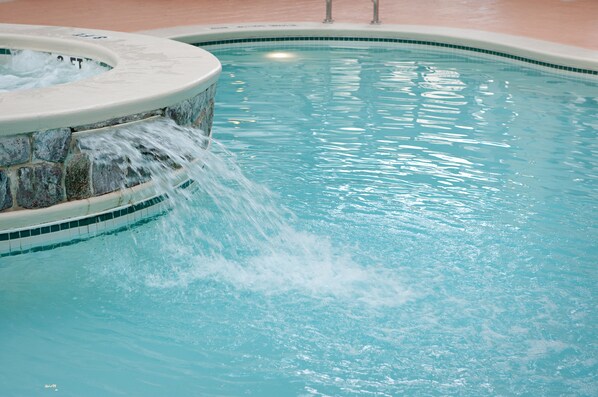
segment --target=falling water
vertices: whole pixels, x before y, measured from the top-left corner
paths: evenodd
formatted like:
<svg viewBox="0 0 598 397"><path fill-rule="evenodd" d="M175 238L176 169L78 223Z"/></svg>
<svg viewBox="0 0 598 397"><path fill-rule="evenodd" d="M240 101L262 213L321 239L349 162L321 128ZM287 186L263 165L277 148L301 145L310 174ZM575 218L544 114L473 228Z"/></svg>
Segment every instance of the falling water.
<svg viewBox="0 0 598 397"><path fill-rule="evenodd" d="M208 149L202 133L161 119L125 126L113 137L81 136L80 149L126 175L121 186L151 177L158 193L169 194L171 210L145 223L61 248L0 259L0 383L3 395L35 395L56 390L66 396L144 395L377 396L412 395L596 395L596 210L596 85L503 62L427 49L386 47L375 49L261 44L215 50L223 65L214 124L216 138ZM191 189L174 189L171 178L184 172L196 182ZM294 57L270 57L283 51Z"/></svg>
<svg viewBox="0 0 598 397"><path fill-rule="evenodd" d="M171 119L159 118L122 127L113 134L90 134L79 139L79 147L91 156L95 164L116 165L129 177L122 180L122 189L132 180L153 180L157 196L164 194L170 198L171 212L166 216L156 219L151 238L137 238L122 251L152 250L154 259L145 263L146 267L140 267L120 252L115 260L120 266L118 270L130 282L158 288L187 286L194 281L208 279L224 280L239 288L269 293L294 290L309 294L332 295L366 301L372 304L395 305L405 301L411 295L391 270L375 264L365 267L355 262L350 253L353 247L337 247L326 237L300 230L295 225L296 216L281 204L277 196L264 186L247 178L239 167L233 154L216 140L207 151L209 141L201 131L195 128L178 126ZM173 173L184 172L194 183L191 189L176 188L172 183Z"/></svg>

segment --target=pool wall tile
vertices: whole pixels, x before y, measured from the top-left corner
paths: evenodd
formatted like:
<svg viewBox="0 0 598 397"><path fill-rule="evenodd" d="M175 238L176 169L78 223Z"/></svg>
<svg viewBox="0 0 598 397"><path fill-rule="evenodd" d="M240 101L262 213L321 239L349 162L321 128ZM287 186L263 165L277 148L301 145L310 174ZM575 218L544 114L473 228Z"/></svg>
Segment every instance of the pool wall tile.
<svg viewBox="0 0 598 397"><path fill-rule="evenodd" d="M0 241L0 253L3 253L10 252L10 241L6 240L4 241Z"/></svg>
<svg viewBox="0 0 598 397"><path fill-rule="evenodd" d="M88 231L90 236L94 236L98 234L98 227L96 223L94 222L95 223L90 223L88 226Z"/></svg>
<svg viewBox="0 0 598 397"><path fill-rule="evenodd" d="M14 240L9 240L9 252L12 253L20 252L21 250L21 243L20 239L12 239Z"/></svg>
<svg viewBox="0 0 598 397"><path fill-rule="evenodd" d="M193 44L199 47L208 47L216 45L223 45L253 43L289 41L310 41L373 42L405 44L438 47L453 49L495 56L538 66L546 67L551 69L570 72L578 74L587 75L598 76L598 70L574 67L543 61L537 59L515 55L504 52L491 50L475 47L455 44L439 41L418 40L414 39L362 37L332 36L292 36L290 37L246 38L201 41Z"/></svg>
<svg viewBox="0 0 598 397"><path fill-rule="evenodd" d="M102 234L125 229L137 223L144 222L150 218L161 215L168 211L170 207L170 202L166 196L158 195L137 203L127 205L101 213L77 219L61 221L47 225L40 225L30 228L26 228L19 230L0 232L0 257L34 251L52 249L58 246L66 245ZM193 181L188 180L178 185L177 189L186 189L193 185Z"/></svg>

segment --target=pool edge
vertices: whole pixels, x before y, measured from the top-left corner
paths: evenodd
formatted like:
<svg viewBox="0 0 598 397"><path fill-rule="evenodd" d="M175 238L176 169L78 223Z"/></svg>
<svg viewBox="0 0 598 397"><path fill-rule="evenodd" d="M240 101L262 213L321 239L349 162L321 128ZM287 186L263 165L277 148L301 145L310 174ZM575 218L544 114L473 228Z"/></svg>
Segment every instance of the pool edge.
<svg viewBox="0 0 598 397"><path fill-rule="evenodd" d="M428 43L439 43L510 55L516 60L530 60L542 62L546 64L588 71L593 73L577 73L587 77L598 75L598 51L519 36L475 30L417 25L378 25L337 23L331 24L296 22L289 23L263 22L265 23L208 25L193 25L143 31L139 33L165 38L192 44L204 42L237 39L313 36L328 37L352 37L400 39ZM556 67L557 71L563 69Z"/></svg>

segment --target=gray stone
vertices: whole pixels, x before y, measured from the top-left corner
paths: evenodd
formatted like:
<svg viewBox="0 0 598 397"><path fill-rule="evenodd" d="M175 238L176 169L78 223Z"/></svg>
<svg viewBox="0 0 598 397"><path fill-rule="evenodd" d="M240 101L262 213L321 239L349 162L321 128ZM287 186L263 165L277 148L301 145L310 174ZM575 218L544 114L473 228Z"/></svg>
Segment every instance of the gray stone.
<svg viewBox="0 0 598 397"><path fill-rule="evenodd" d="M182 125L190 125L193 115L194 109L193 109L191 101L187 100L172 107L166 108L166 116L174 120L177 124Z"/></svg>
<svg viewBox="0 0 598 397"><path fill-rule="evenodd" d="M123 158L119 159L113 159L109 162L99 161L94 160L92 166L92 183L94 196L100 195L118 190L126 186L126 167L121 167L121 164L125 164L126 160Z"/></svg>
<svg viewBox="0 0 598 397"><path fill-rule="evenodd" d="M217 84L212 84L206 91L206 96L207 100L212 100L215 98L216 92Z"/></svg>
<svg viewBox="0 0 598 397"><path fill-rule="evenodd" d="M146 146L142 144L138 144L136 147L146 162L153 163L159 163L162 165L177 170L183 167L178 163L170 156L161 149L157 147ZM148 176L151 176L148 171Z"/></svg>
<svg viewBox="0 0 598 397"><path fill-rule="evenodd" d="M30 160L31 153L31 149L28 136L15 136L0 138L0 166L7 166L25 163Z"/></svg>
<svg viewBox="0 0 598 397"><path fill-rule="evenodd" d="M62 186L62 179L63 173L61 167L55 164L47 163L43 163L30 166L18 168L17 175L18 186L16 194L17 204L24 208L30 209L47 207L58 203L64 200L64 194Z"/></svg>
<svg viewBox="0 0 598 397"><path fill-rule="evenodd" d="M65 185L67 200L77 200L91 197L91 185L90 181L91 163L88 156L85 154L75 154L67 161L66 166Z"/></svg>
<svg viewBox="0 0 598 397"><path fill-rule="evenodd" d="M90 142L94 142L88 137L81 137L83 138L79 138L75 139L75 141L74 145L75 151L84 152L92 152L92 145L90 145Z"/></svg>
<svg viewBox="0 0 598 397"><path fill-rule="evenodd" d="M183 101L171 107L167 108L165 114L172 119L179 125L186 126L195 125L199 115L205 106L207 90L195 96Z"/></svg>
<svg viewBox="0 0 598 397"><path fill-rule="evenodd" d="M12 207L13 203L10 186L10 179L6 170L0 170L0 211L7 209Z"/></svg>
<svg viewBox="0 0 598 397"><path fill-rule="evenodd" d="M214 84L204 91L192 98L190 98L170 107L165 110L165 115L171 118L178 124L184 126L192 126L199 127L204 131L206 136L210 136L212 124L213 116L214 97L216 89L216 85Z"/></svg>
<svg viewBox="0 0 598 397"><path fill-rule="evenodd" d="M63 162L67 155L71 139L71 132L69 128L61 128L44 131L40 131L33 134L33 155L35 160L43 160L53 162Z"/></svg>
<svg viewBox="0 0 598 397"><path fill-rule="evenodd" d="M126 173L126 182L125 186L130 187L134 186L150 181L151 177L151 172L147 169L142 167L137 169L129 166Z"/></svg>

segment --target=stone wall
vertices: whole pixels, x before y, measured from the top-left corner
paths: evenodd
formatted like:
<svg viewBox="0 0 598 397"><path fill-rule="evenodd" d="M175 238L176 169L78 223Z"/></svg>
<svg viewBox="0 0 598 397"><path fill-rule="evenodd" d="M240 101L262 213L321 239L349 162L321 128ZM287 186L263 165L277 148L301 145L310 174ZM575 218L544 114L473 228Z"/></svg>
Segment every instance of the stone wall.
<svg viewBox="0 0 598 397"><path fill-rule="evenodd" d="M111 128L117 129L120 124L141 120L154 116L164 116L173 119L177 124L185 126L196 126L208 139L211 134L215 89L215 84L196 96L169 107L139 114L108 120L94 124L31 132L0 138L0 212L27 209L45 208L63 202L83 199L109 193L125 186L130 187L148 181L147 175L128 175L125 168L118 164L95 164L81 149L76 137L78 132L104 128L103 133L110 133Z"/></svg>

